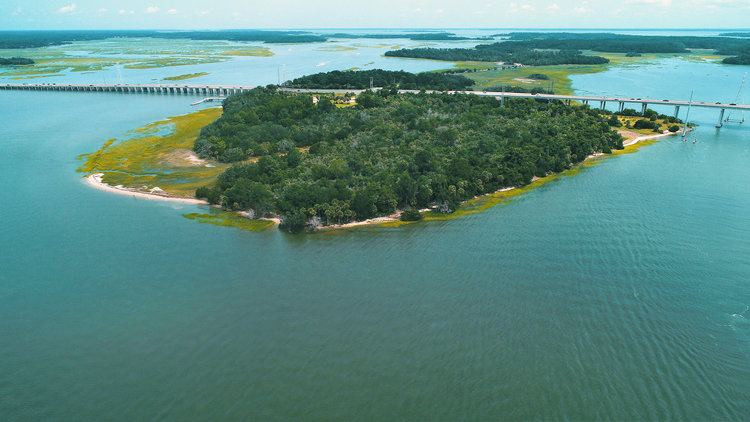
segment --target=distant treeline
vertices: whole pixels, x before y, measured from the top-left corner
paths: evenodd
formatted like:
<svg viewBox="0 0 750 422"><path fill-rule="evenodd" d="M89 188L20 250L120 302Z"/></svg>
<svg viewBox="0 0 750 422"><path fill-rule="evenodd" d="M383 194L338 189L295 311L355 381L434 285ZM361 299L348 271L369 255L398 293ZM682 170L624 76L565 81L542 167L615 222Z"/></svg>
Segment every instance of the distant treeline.
<svg viewBox="0 0 750 422"><path fill-rule="evenodd" d="M284 85L286 87L316 89L336 89L340 88L351 89L370 89L370 78L372 78L374 87L396 86L401 89L454 90L464 90L475 84L472 80L462 75L427 72L415 74L402 71L390 71L378 69L361 71L334 71L310 75L298 78Z"/></svg>
<svg viewBox="0 0 750 422"><path fill-rule="evenodd" d="M315 105L309 95L286 94L270 88L257 88L251 91L231 96L224 101L224 113L217 121L203 128L193 148L201 157L222 159L236 163L219 176L216 184L198 189L195 195L230 210L251 210L252 216L281 215L283 230L296 231L312 226L337 224L391 214L397 209L408 210L407 219L419 219L418 209L430 206L444 212L454 210L461 201L506 187L529 184L534 177L564 170L595 152L610 152L623 147L621 138L597 112L587 107L570 107L554 102L514 99L506 100L504 108L496 98L473 95L434 94L400 94L395 90L366 91L359 96L355 107L338 108L325 96Z"/></svg>
<svg viewBox="0 0 750 422"><path fill-rule="evenodd" d="M723 33L719 34L720 36L731 37L750 38L750 32L735 32L733 33Z"/></svg>
<svg viewBox="0 0 750 422"><path fill-rule="evenodd" d="M429 48L404 49L386 52L385 56L419 58L450 61L473 61L519 63L525 65L536 66L566 64L602 64L609 63L608 59L596 56L583 55L580 51L569 50L553 51L539 51L519 43L504 42L487 45L479 45L473 48L453 48L449 49Z"/></svg>
<svg viewBox="0 0 750 422"><path fill-rule="evenodd" d="M14 57L10 58L0 58L0 65L31 65L35 63L32 59L25 58L19 57Z"/></svg>
<svg viewBox="0 0 750 422"><path fill-rule="evenodd" d="M729 58L723 62L730 64L744 64L743 56L750 56L750 40L724 37L674 36L640 36L605 33L547 33L526 32L518 33L502 34L509 37L509 41L463 49L437 49L431 48L405 49L387 52L386 56L413 57L452 61L494 61L515 62L528 65L577 64L596 64L607 63L606 59L595 56L580 55L582 50L588 50L600 52L625 53L631 56L635 56L641 53L684 53L691 49L703 49L714 50L715 54L741 57Z"/></svg>
<svg viewBox="0 0 750 422"><path fill-rule="evenodd" d="M530 43L509 41L484 45L479 45L473 48L426 48L404 49L386 52L385 56L396 57L404 57L451 61L473 61L519 63L524 65L535 66L567 64L605 64L610 60L596 56L584 55L579 51L570 49L555 51L546 50L546 51L537 50Z"/></svg>
<svg viewBox="0 0 750 422"><path fill-rule="evenodd" d="M750 56L750 40L746 39L719 37L682 36L640 36L603 33L586 34L574 33L510 33L510 39L529 43L529 47L544 49L559 49L557 48L588 50L603 52L627 53L632 56L638 53L684 53L691 49L703 49L714 50L714 54L732 56ZM743 64L740 60L730 57L723 61L728 64Z"/></svg>
<svg viewBox="0 0 750 422"><path fill-rule="evenodd" d="M750 65L750 55L743 55L739 56L735 56L726 58L723 61L724 64L745 65Z"/></svg>
<svg viewBox="0 0 750 422"><path fill-rule="evenodd" d="M214 40L243 41L252 41L270 43L305 43L324 42L332 38L372 38L376 39L397 38L404 38L414 40L464 40L469 38L456 36L455 34L443 32L435 33L383 34L348 34L344 33L328 34L316 34L306 31L229 30L207 31L174 31L138 30L92 30L90 31L0 31L0 49L9 49L32 48L66 44L76 41L84 41L101 40L111 38L137 38L148 37L170 39Z"/></svg>
<svg viewBox="0 0 750 422"><path fill-rule="evenodd" d="M451 33L440 32L438 33L419 33L397 34L355 34L337 33L326 36L333 38L339 38L354 39L358 38L379 39L390 39L405 38L413 40L426 41L457 40L463 40L478 39L476 38L461 37Z"/></svg>

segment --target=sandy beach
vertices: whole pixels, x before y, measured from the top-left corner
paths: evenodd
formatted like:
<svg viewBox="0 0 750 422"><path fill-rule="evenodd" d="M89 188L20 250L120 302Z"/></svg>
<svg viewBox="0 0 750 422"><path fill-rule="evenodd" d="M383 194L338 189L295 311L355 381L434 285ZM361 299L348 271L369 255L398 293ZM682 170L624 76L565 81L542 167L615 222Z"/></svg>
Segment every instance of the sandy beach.
<svg viewBox="0 0 750 422"><path fill-rule="evenodd" d="M95 173L85 177L86 183L97 189L122 195L131 196L137 198L175 202L190 204L194 204L209 205L206 201L194 198L172 196L165 193L159 193L160 189L154 188L152 192L145 192L120 186L112 186L102 181L103 173Z"/></svg>

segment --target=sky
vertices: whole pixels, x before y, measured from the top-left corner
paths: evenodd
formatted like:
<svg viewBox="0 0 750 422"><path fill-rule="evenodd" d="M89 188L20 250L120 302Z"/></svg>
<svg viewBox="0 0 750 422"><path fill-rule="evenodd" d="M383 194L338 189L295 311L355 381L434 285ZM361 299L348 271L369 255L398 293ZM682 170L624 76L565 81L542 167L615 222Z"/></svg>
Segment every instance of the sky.
<svg viewBox="0 0 750 422"><path fill-rule="evenodd" d="M263 0L3 0L0 4L0 30L49 29L209 29L374 28L601 28L626 29L657 28L711 29L718 28L742 29L750 27L750 0L519 0L513 1L473 0Z"/></svg>

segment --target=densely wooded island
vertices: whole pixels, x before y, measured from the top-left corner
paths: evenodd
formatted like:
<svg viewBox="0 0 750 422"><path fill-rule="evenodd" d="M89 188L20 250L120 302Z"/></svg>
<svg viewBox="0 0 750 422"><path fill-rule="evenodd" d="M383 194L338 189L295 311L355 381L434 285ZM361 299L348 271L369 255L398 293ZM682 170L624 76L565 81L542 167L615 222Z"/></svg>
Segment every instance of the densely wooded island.
<svg viewBox="0 0 750 422"><path fill-rule="evenodd" d="M394 88L360 94L354 107L337 107L331 98L281 93L271 87L229 97L225 102L222 117L202 130L193 150L201 157L236 163L218 177L218 183L198 189L196 196L229 210L249 210L254 217L281 216L283 229L299 231L307 227L325 226L393 214L396 209L408 210L407 218L419 218L418 209L430 207L448 213L465 200L509 187L527 185L534 178L565 170L596 152L608 153L623 146L623 139L598 112L587 107L571 107L561 104L530 100L507 101L503 107L497 99L470 95L432 94L400 94Z"/></svg>

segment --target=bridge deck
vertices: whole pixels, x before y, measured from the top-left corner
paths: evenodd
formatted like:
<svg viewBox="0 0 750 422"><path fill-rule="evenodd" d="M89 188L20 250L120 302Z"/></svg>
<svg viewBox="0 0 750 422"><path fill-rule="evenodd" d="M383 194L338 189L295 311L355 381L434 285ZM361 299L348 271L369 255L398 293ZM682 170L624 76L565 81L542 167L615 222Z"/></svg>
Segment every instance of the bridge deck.
<svg viewBox="0 0 750 422"><path fill-rule="evenodd" d="M185 94L218 93L228 94L242 92L253 89L253 86L234 85L204 85L182 84L57 84L14 84L6 83L0 85L0 89L13 90L85 91L124 92L172 92ZM519 93L479 91L447 91L451 93L462 93L503 98L530 98L550 100L573 101L588 103L618 103L621 107L625 104L638 104L644 108L649 105L660 105L678 107L689 106L689 101L679 100L594 96ZM750 110L750 105L715 102L717 103L693 101L691 106L696 107L732 110ZM282 88L280 89L287 92L323 93L343 94L348 93L359 94L364 90L348 89L304 89ZM401 90L400 92L418 93L418 90ZM424 91L429 93L438 91Z"/></svg>

